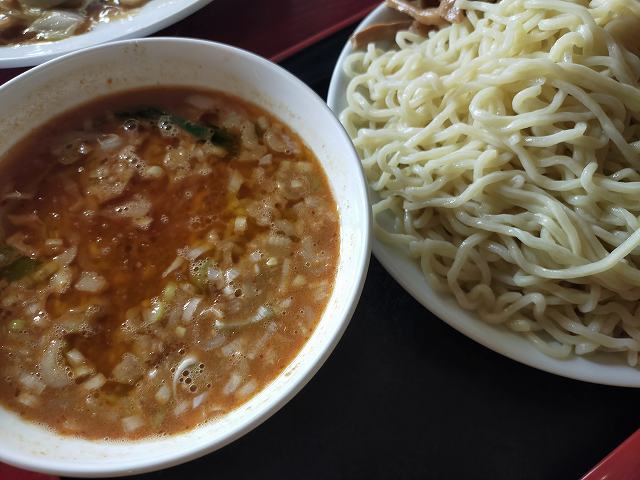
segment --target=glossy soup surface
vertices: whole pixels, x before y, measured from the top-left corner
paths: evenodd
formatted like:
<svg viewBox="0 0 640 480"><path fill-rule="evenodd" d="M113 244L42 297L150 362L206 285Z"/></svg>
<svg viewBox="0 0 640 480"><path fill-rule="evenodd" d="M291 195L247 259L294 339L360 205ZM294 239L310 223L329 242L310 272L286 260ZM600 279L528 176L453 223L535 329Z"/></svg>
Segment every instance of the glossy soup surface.
<svg viewBox="0 0 640 480"><path fill-rule="evenodd" d="M3 161L0 249L0 403L24 417L64 433L90 438L132 438L183 431L240 405L270 382L292 360L316 326L332 291L338 256L339 233L337 209L324 174L312 153L288 127L255 106L218 93L171 88L134 91L102 99L54 119L13 149Z"/></svg>

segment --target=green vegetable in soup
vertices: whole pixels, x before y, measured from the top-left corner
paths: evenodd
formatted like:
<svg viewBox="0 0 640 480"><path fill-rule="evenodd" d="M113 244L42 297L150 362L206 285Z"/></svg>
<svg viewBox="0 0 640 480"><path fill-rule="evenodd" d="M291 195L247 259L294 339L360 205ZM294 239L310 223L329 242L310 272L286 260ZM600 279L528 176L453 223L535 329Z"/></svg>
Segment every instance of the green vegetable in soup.
<svg viewBox="0 0 640 480"><path fill-rule="evenodd" d="M7 245L2 245L0 248L0 278L4 279L11 282L18 280L34 272L40 267L41 263L40 261L22 255L19 251L12 247Z"/></svg>
<svg viewBox="0 0 640 480"><path fill-rule="evenodd" d="M212 263L211 259L206 259L206 260L196 264L190 270L190 277L193 285L197 287L202 291L206 289L208 281L208 270Z"/></svg>
<svg viewBox="0 0 640 480"><path fill-rule="evenodd" d="M14 262L22 256L19 251L14 248L7 245L2 245L0 248L0 269L8 266Z"/></svg>
<svg viewBox="0 0 640 480"><path fill-rule="evenodd" d="M9 329L10 331L15 333L24 330L24 329L26 325L25 321L21 318L19 318L12 320L9 324Z"/></svg>
<svg viewBox="0 0 640 480"><path fill-rule="evenodd" d="M207 141L231 151L236 151L238 144L238 140L237 136L222 128L215 126L192 122L182 117L175 115L154 107L146 107L128 112L121 112L116 115L122 118L131 118L150 121L156 121L162 117L166 117L169 122L174 124L181 129L195 138L200 141Z"/></svg>
<svg viewBox="0 0 640 480"><path fill-rule="evenodd" d="M1 269L0 272L0 277L10 281L16 281L36 271L40 267L41 263L37 260L26 257L21 257L10 265Z"/></svg>

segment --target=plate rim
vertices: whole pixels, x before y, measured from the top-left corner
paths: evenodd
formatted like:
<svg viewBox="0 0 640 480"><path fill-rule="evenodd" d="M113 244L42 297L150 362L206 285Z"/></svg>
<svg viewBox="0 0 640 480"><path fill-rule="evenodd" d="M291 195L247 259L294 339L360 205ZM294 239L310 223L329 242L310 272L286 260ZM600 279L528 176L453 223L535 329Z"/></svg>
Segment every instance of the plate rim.
<svg viewBox="0 0 640 480"><path fill-rule="evenodd" d="M428 284L416 262L400 250L382 242L376 236L373 228L372 252L385 269L401 287L434 316L477 343L512 360L548 373L571 379L600 385L624 387L640 388L640 369L628 366L621 356L598 353L587 356L580 356L573 354L568 359L557 359L544 354L522 336L502 326L493 326L475 317L468 311L461 308L450 294L437 294ZM346 58L353 50L348 40L342 50L332 73L327 98L328 104L338 118L344 104L344 90L348 81L342 69ZM356 32L375 22L386 20L398 15L383 3L374 9L354 30ZM420 276L421 282L413 283L416 271ZM370 190L370 197L375 195Z"/></svg>
<svg viewBox="0 0 640 480"><path fill-rule="evenodd" d="M157 18L153 16L145 21L145 17L157 1L152 0L130 16L117 19L111 22L99 24L87 32L56 41L31 44L0 46L0 69L11 68L29 67L41 64L47 61L75 51L106 43L138 37L145 37L182 20L213 1L214 0L163 0L162 7L169 10L165 16ZM142 19L138 18L142 14Z"/></svg>

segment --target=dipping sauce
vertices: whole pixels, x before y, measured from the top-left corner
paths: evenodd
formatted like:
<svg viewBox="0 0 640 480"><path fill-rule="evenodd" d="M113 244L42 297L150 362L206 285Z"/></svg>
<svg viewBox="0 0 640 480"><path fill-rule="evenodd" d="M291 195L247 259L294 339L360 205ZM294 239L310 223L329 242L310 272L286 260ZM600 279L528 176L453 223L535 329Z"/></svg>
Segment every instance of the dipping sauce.
<svg viewBox="0 0 640 480"><path fill-rule="evenodd" d="M3 161L0 248L0 403L24 417L61 432L86 438L130 439L181 432L238 407L275 378L293 359L315 328L332 292L339 252L339 216L326 177L313 154L286 125L253 105L217 92L175 88L137 90L106 97L52 120L15 147Z"/></svg>
<svg viewBox="0 0 640 480"><path fill-rule="evenodd" d="M146 4L149 0L0 0L0 45L55 41L86 32L98 23L105 23L122 16L130 14L137 8Z"/></svg>

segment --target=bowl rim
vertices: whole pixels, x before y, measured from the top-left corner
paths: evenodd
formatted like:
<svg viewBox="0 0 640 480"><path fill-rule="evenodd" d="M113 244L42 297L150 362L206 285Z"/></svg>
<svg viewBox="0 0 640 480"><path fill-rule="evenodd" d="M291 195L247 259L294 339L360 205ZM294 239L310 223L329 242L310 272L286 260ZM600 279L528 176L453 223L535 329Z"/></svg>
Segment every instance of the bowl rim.
<svg viewBox="0 0 640 480"><path fill-rule="evenodd" d="M141 457L112 468L107 462L96 464L83 463L78 466L71 461L29 454L15 455L6 454L0 444L0 461L21 468L56 475L76 477L101 477L139 474L173 466L190 461L219 449L241 437L265 421L278 411L302 389L318 371L333 351L348 325L358 304L366 278L370 257L372 233L371 229L372 217L364 173L354 147L343 126L322 98L301 80L280 66L260 56L246 50L225 44L206 40L177 37L156 37L143 39L125 40L98 45L63 55L33 68L0 86L0 98L8 88L12 88L27 79L39 79L42 84L49 69L76 57L89 56L95 51L112 49L116 51L125 45L172 44L186 48L195 45L222 50L228 54L277 72L294 88L302 90L308 98L307 108L319 109L334 120L336 129L331 135L339 135L340 139L349 150L344 156L356 162L357 178L351 178L356 188L352 189L354 201L363 207L364 217L360 219L357 242L362 246L349 264L348 274L353 281L349 291L342 302L343 318L331 329L323 333L323 342L311 356L298 364L286 383L270 399L254 409L252 413L237 423L228 433L199 446L183 448L171 455L146 459ZM197 429L193 429L186 432L175 434L170 437L176 439ZM143 443L155 437L130 442L125 441L117 443ZM288 365L296 361L296 356ZM319 323L314 332L318 331ZM342 214L340 222L342 228Z"/></svg>
<svg viewBox="0 0 640 480"><path fill-rule="evenodd" d="M512 360L548 373L571 379L602 385L623 387L640 388L640 371L636 368L628 366L622 356L614 358L604 353L597 353L586 356L573 355L565 359L557 359L544 354L523 337L501 326L490 325L475 317L472 312L462 309L452 296L436 292L427 283L416 262L403 252L381 241L374 235L372 239L372 253L394 279L417 301L439 319L474 341ZM327 98L328 105L338 116L344 104L343 97L347 79L343 69L346 57L353 52L352 44L348 41L344 46L336 63L331 78ZM403 16L382 3L358 24L353 32L357 32L374 23L392 20ZM377 194L370 192L371 199L375 199Z"/></svg>

